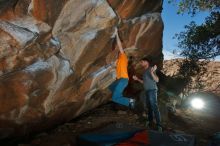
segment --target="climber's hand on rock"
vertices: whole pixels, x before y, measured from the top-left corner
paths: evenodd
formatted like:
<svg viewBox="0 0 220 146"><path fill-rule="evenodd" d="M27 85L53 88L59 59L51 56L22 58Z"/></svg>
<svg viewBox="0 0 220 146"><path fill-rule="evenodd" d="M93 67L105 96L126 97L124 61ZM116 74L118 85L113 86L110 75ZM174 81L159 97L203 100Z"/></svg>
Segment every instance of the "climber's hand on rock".
<svg viewBox="0 0 220 146"><path fill-rule="evenodd" d="M138 79L139 78L135 75L133 75L133 78L136 82Z"/></svg>

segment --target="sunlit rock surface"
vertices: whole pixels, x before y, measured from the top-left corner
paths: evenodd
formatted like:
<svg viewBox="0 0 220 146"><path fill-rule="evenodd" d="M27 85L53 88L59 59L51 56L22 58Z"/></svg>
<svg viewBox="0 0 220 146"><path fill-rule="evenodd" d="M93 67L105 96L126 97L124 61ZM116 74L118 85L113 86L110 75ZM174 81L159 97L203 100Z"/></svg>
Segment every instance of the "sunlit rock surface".
<svg viewBox="0 0 220 146"><path fill-rule="evenodd" d="M161 18L162 0L152 0L130 1L124 0L120 1L114 0L46 0L0 0L0 107L0 139L16 136L20 136L34 132L40 131L53 126L70 120L84 112L108 101L110 96L103 92L109 84L113 82L115 78L115 72L114 63L117 57L117 50L112 49L113 40L112 35L116 26L123 41L123 46L127 49L129 53L138 59L146 55L150 55L156 58L156 62L160 67L162 64L162 39L163 23Z"/></svg>
<svg viewBox="0 0 220 146"><path fill-rule="evenodd" d="M202 74L198 76L193 76L192 78L192 82L190 88L191 89L187 88L188 86L187 84L183 90L184 91L186 91L190 93L201 91L204 92L210 92L215 94L218 96L220 96L220 62L218 61L211 61L204 67L206 67L206 71ZM181 59L175 59L171 60L165 60L163 66L163 71L167 76L171 77L175 77L177 76L179 72L179 68L178 63L179 61L180 63ZM181 85L179 84L178 84L179 86Z"/></svg>

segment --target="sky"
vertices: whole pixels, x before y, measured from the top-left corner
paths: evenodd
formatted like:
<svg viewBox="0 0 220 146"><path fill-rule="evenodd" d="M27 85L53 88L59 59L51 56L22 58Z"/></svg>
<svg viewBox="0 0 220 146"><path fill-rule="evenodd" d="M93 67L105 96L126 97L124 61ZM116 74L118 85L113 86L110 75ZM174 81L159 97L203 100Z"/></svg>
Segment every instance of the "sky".
<svg viewBox="0 0 220 146"><path fill-rule="evenodd" d="M203 24L201 23L205 22L205 17L209 15L208 12L201 12L197 13L193 18L192 16L186 13L178 15L177 13L178 7L172 4L168 4L167 0L164 0L162 15L162 18L164 23L163 42L163 51L165 60L176 58L180 57L178 56L173 54L173 50L179 50L177 46L178 43L176 39L173 39L174 35L179 32L184 31L184 26L188 24L192 21L194 21L198 24ZM218 57L219 62L220 61L220 57Z"/></svg>

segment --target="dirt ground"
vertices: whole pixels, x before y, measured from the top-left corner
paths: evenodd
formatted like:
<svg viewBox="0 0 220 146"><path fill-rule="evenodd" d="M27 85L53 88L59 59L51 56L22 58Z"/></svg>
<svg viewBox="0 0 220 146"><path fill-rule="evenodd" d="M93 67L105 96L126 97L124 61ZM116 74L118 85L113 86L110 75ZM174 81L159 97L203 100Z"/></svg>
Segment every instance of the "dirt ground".
<svg viewBox="0 0 220 146"><path fill-rule="evenodd" d="M145 128L145 122L146 118L142 116L141 112L136 112L125 107L120 106L114 103L108 103L88 112L83 114L79 117L69 122L59 126L51 130L32 136L28 136L21 141L10 142L5 145L31 146L76 146L76 137L81 133L87 132L97 128L102 127L108 124L113 123L117 124L124 123L135 125L139 127ZM175 113L171 114L170 112L167 116L168 121L163 121L164 131L179 131L196 136L197 146L207 146L210 136L216 132L220 131L219 120L220 122L219 109L220 109L219 102L214 101L215 105L210 106L215 108L211 110L203 109L206 111L202 111L191 109L177 109Z"/></svg>
<svg viewBox="0 0 220 146"><path fill-rule="evenodd" d="M194 108L181 109L177 109L176 113L174 114L169 114L169 121L167 125L166 126L176 130L184 131L186 133L191 134L196 136L197 140L197 146L207 146L208 142L211 138L212 135L217 132L220 132L220 128L219 124L220 120L220 98L218 97L209 97L207 98L203 98L203 99L205 103L204 109L200 110L192 109Z"/></svg>

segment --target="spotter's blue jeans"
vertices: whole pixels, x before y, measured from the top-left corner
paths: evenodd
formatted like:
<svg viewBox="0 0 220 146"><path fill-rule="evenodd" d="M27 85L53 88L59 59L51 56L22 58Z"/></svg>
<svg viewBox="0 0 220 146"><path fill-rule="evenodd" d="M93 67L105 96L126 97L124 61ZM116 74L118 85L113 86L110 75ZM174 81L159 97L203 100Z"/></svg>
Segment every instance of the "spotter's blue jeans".
<svg viewBox="0 0 220 146"><path fill-rule="evenodd" d="M161 126L161 119L160 114L157 103L157 90L147 90L146 92L145 90L146 96L146 100L148 111L148 119L151 123L153 120L153 114L154 114L156 121L157 125L160 126Z"/></svg>
<svg viewBox="0 0 220 146"><path fill-rule="evenodd" d="M125 106L129 106L129 102L130 100L128 97L124 97L123 94L124 89L125 89L128 84L128 79L126 78L121 78L119 79L118 79L112 83L109 87L110 91L111 89L112 95L112 101L120 104Z"/></svg>

